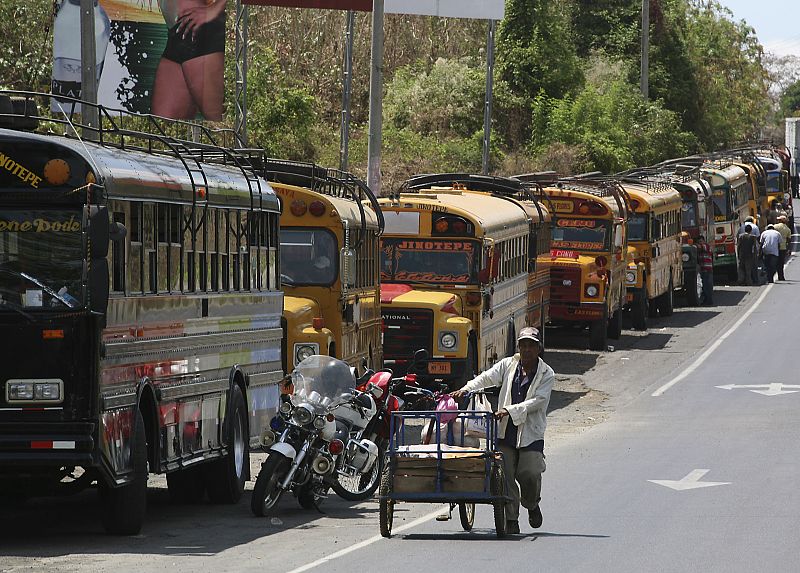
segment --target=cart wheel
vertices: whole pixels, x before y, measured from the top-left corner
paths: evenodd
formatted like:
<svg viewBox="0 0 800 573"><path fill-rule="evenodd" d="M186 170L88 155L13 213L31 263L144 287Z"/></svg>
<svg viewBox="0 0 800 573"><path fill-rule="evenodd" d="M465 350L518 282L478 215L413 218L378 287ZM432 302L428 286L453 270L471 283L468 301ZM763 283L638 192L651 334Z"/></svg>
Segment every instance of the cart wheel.
<svg viewBox="0 0 800 573"><path fill-rule="evenodd" d="M382 536L387 538L391 537L393 518L394 501L387 498L392 493L391 472L391 464L386 464L382 474L379 489L379 494L380 498L379 505L379 512L380 532Z"/></svg>
<svg viewBox="0 0 800 573"><path fill-rule="evenodd" d="M465 531L471 531L474 525L475 509L475 503L459 503L459 514L462 527Z"/></svg>
<svg viewBox="0 0 800 573"><path fill-rule="evenodd" d="M501 499L493 501L493 509L496 533L497 537L503 538L506 534L506 523L505 500ZM505 496L506 492L506 483L502 464L498 463L494 465L491 482L491 496L496 497Z"/></svg>

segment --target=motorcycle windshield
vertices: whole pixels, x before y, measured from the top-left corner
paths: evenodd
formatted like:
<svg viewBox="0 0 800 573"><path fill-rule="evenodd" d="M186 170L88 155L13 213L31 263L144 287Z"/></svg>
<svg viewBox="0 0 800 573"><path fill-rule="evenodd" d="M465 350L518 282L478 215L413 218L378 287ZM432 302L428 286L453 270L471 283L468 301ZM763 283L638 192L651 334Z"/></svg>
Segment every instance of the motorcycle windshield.
<svg viewBox="0 0 800 573"><path fill-rule="evenodd" d="M329 405L340 401L342 395L350 393L355 385L354 379L348 364L329 356L313 355L298 363L292 374L292 379L294 386L294 396L300 399L319 403L319 405Z"/></svg>

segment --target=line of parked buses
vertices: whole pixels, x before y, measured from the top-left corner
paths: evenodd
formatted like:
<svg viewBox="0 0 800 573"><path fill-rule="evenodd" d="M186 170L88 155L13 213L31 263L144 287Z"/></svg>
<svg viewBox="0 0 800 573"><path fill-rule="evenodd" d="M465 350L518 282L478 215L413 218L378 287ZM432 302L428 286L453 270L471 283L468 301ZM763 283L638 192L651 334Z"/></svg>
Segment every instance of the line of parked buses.
<svg viewBox="0 0 800 573"><path fill-rule="evenodd" d="M416 349L428 349L427 380L456 387L515 350L516 333L525 325L581 325L587 327L590 348L605 351L608 339L620 337L622 310L629 309L633 328L646 329L649 317L672 314L675 294L682 290L689 305L701 303L697 250L691 240L702 234L713 244L715 269L735 269L735 236L746 215L755 216L763 227L772 200L788 201L787 153L768 144L677 160L612 176L538 173L507 177L455 174L420 175L389 196L378 198L354 175L309 164L269 159L262 151L225 143L229 134L147 115L132 129L129 118L97 105L100 125L81 125L73 100L64 99L60 117L38 113L51 108L49 94L0 92L0 338L0 364L0 489L19 498L99 487L106 530L122 534L138 530L130 509L145 501L147 473L165 473L171 495L205 491L212 502L237 502L249 477L248 452L257 446L279 404L279 381L308 355L329 353L359 369L388 367L401 372ZM165 135L194 131L193 139Z"/></svg>

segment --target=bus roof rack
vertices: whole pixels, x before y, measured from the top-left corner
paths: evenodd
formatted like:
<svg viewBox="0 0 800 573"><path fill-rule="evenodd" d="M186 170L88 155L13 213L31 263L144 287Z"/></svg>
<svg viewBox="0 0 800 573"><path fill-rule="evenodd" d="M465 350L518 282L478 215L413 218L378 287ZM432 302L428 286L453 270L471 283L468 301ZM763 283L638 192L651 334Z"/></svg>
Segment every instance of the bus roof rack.
<svg viewBox="0 0 800 573"><path fill-rule="evenodd" d="M426 174L413 177L404 182L399 191L416 191L425 189L435 186L448 186L463 185L474 191L479 191L509 195L516 194L522 190L521 182L512 178L495 176L463 173L441 173L439 174Z"/></svg>
<svg viewBox="0 0 800 573"><path fill-rule="evenodd" d="M267 157L263 150L249 149L240 151L247 154L254 170L267 181L306 188L324 195L353 200L358 206L362 223L356 247L366 238L366 215L363 202L369 202L378 219L379 235L383 234L385 226L384 217L376 196L364 181L347 172L325 167L312 163L271 158Z"/></svg>

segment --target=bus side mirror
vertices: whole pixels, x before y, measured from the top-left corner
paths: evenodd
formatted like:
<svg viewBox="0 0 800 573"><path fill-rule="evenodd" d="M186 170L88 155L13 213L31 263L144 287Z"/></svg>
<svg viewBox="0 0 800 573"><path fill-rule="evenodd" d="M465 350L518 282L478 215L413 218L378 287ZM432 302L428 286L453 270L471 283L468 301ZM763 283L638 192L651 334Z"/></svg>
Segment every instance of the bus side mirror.
<svg viewBox="0 0 800 573"><path fill-rule="evenodd" d="M622 226L618 225L615 230L614 241L614 246L621 250L624 238L622 231Z"/></svg>
<svg viewBox="0 0 800 573"><path fill-rule="evenodd" d="M346 286L352 286L355 284L356 258L356 254L354 250L350 248L342 248L340 251L340 276L342 284Z"/></svg>
<svg viewBox="0 0 800 573"><path fill-rule="evenodd" d="M109 248L110 226L108 209L103 206L97 206L93 205L89 207L89 227L88 231L90 248L89 254L91 259L104 259L107 257Z"/></svg>

